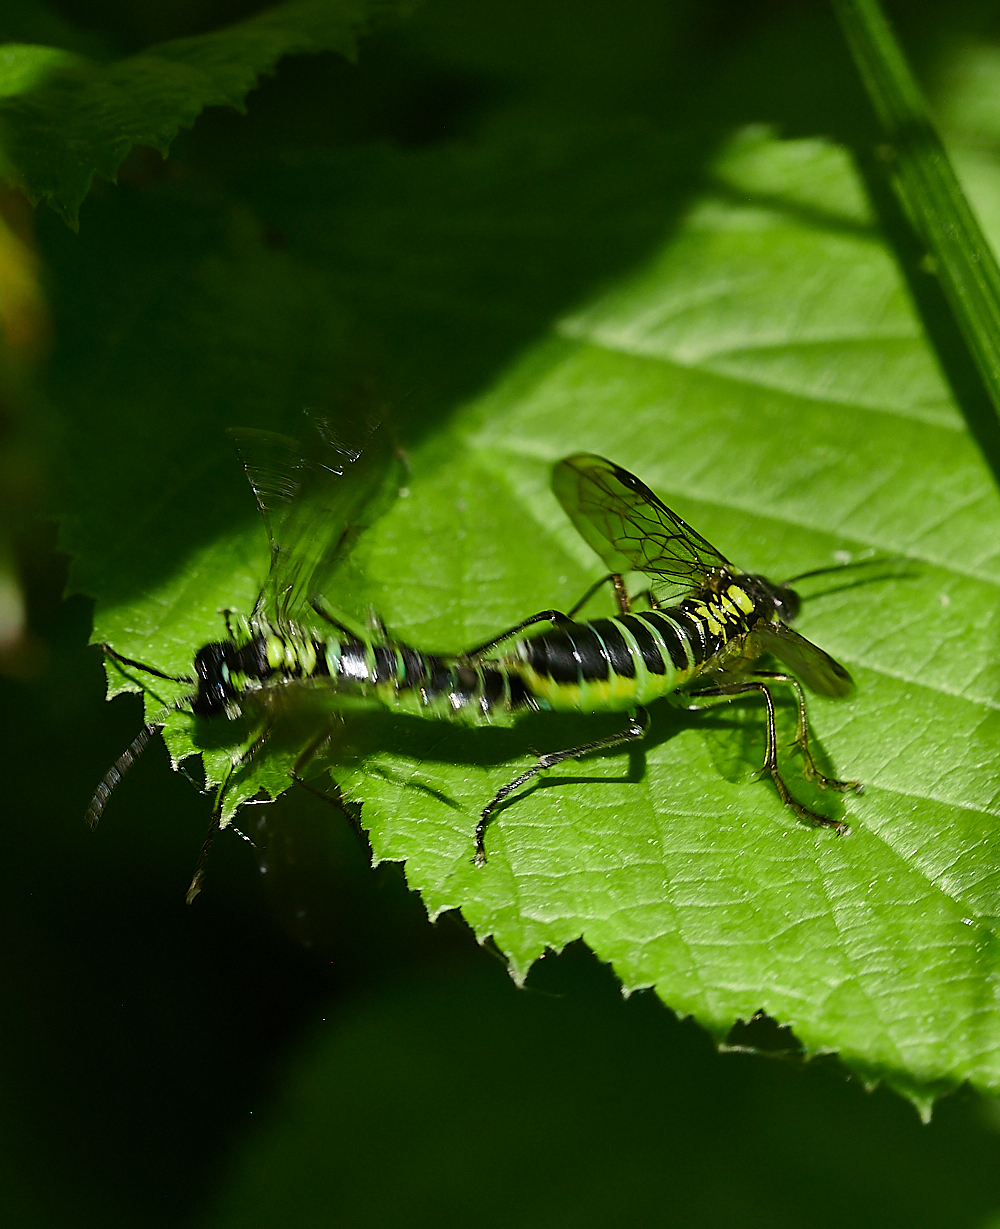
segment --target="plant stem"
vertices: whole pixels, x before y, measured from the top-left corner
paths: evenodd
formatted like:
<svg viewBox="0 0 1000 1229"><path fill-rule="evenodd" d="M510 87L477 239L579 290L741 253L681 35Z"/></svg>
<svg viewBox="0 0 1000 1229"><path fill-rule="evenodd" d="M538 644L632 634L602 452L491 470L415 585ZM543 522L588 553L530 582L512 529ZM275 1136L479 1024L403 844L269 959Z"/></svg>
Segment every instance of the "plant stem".
<svg viewBox="0 0 1000 1229"><path fill-rule="evenodd" d="M893 187L926 248L945 295L996 410L1000 415L1000 267L963 192L906 58L877 0L833 0L833 4L874 109L887 135L887 144L875 150L889 171Z"/></svg>

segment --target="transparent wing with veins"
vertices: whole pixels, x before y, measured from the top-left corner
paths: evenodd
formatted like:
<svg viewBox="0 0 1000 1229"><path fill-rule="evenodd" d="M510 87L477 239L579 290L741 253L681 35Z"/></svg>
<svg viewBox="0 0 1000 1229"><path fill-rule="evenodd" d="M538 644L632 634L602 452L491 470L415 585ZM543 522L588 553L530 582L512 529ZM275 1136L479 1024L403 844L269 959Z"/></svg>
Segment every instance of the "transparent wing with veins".
<svg viewBox="0 0 1000 1229"><path fill-rule="evenodd" d="M692 591L701 587L708 573L721 567L738 572L716 548L692 529L632 473L595 454L577 454L558 462L553 470L552 489L576 528L613 574L640 571L663 582L666 589Z"/></svg>
<svg viewBox="0 0 1000 1229"><path fill-rule="evenodd" d="M280 628L301 615L347 556L361 531L377 518L399 489L399 460L387 432L376 424L353 423L333 425L326 419L313 417L310 443L305 450L294 440L267 432L242 430L232 432L269 535L271 559L269 573L254 610L255 617L264 614Z"/></svg>

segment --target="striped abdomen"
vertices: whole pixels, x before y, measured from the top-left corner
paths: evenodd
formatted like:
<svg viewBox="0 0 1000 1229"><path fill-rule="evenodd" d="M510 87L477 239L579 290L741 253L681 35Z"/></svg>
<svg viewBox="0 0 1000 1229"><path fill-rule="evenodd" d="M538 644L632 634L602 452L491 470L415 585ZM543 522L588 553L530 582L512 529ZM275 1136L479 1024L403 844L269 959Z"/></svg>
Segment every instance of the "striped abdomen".
<svg viewBox="0 0 1000 1229"><path fill-rule="evenodd" d="M240 649L228 642L206 647L200 656L218 659L219 672L234 700L275 696L296 685L314 685L338 694L368 697L397 710L475 722L491 715L512 714L533 704L521 676L494 662L472 663L461 658L424 653L398 642L376 644L347 634L320 638L295 625L280 633L272 629L262 630Z"/></svg>
<svg viewBox="0 0 1000 1229"><path fill-rule="evenodd" d="M722 593L687 599L677 606L562 626L547 634L518 641L514 656L503 658L506 667L517 671L540 707L587 712L628 709L670 694L713 666L726 646L740 639L764 614L757 601L734 583Z"/></svg>
<svg viewBox="0 0 1000 1229"><path fill-rule="evenodd" d="M744 576L742 585L732 581L719 591L710 591L669 608L558 626L547 634L521 639L496 659L481 661L424 653L396 641L378 644L345 634L319 638L297 626L280 633L264 628L239 650L232 643L209 646L199 654L224 657L232 672L222 666L226 687L234 698L279 690L288 684L313 682L336 693L371 698L395 710L473 722L509 718L526 709L539 708L588 712L626 710L674 692L717 665L727 645L735 646L756 621L774 616L774 603L753 587L753 578Z"/></svg>

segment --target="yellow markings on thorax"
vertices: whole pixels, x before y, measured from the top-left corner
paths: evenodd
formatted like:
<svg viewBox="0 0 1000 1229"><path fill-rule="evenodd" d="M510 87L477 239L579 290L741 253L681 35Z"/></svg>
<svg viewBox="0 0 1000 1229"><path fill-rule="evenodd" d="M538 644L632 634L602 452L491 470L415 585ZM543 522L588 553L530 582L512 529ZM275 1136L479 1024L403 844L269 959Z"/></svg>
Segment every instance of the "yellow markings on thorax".
<svg viewBox="0 0 1000 1229"><path fill-rule="evenodd" d="M723 630L725 621L728 621L728 615L717 607L710 606L702 602L695 602L692 606L692 613L704 623L712 635L719 635Z"/></svg>
<svg viewBox="0 0 1000 1229"><path fill-rule="evenodd" d="M727 631L727 625L740 622L754 610L754 601L738 584L732 584L724 591L716 595L709 601L694 600L689 606L690 612L703 621L711 635L718 635Z"/></svg>
<svg viewBox="0 0 1000 1229"><path fill-rule="evenodd" d="M754 608L754 602L746 592L739 586L734 584L730 586L727 591L727 595L743 614L749 614L753 612Z"/></svg>

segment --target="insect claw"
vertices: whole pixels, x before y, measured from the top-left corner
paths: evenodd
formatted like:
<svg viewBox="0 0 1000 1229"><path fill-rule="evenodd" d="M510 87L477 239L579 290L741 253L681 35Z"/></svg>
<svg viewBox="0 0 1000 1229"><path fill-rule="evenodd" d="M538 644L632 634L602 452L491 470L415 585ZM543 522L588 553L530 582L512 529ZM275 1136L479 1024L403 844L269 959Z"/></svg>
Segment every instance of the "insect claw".
<svg viewBox="0 0 1000 1229"><path fill-rule="evenodd" d="M851 791L857 794L864 793L864 786L862 782L854 781L847 781L829 778L822 775L817 772L813 778L821 789L829 788L838 792L846 792Z"/></svg>
<svg viewBox="0 0 1000 1229"><path fill-rule="evenodd" d="M806 820L814 826L835 830L839 836L845 836L851 831L850 826L846 821L831 819L797 803L794 808L799 817Z"/></svg>

